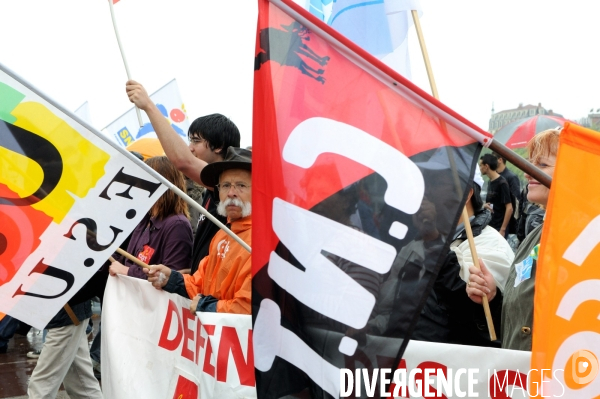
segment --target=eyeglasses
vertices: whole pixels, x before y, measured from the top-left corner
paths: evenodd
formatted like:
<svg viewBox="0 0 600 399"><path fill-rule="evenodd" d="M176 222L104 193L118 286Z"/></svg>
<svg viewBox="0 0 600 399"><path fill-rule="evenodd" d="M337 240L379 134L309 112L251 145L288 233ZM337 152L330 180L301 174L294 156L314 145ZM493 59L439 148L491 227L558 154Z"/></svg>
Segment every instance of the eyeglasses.
<svg viewBox="0 0 600 399"><path fill-rule="evenodd" d="M225 183L221 183L216 185L217 188L221 191L227 192L228 194L232 187L234 187L239 193L243 193L247 191L251 186L241 182L236 183L232 183L226 182Z"/></svg>
<svg viewBox="0 0 600 399"><path fill-rule="evenodd" d="M207 140L201 137L192 137L188 139L188 142L191 144L198 144L206 141Z"/></svg>

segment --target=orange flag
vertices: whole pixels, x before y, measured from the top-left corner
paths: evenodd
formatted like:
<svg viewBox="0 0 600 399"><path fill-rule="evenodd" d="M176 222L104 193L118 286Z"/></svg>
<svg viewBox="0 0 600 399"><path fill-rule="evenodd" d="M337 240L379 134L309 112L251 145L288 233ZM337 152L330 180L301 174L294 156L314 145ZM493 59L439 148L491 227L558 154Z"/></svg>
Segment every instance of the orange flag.
<svg viewBox="0 0 600 399"><path fill-rule="evenodd" d="M600 185L597 180L600 169L600 133L571 124L566 124L560 138L560 144L541 244L536 281L534 305L534 328L530 382L529 386L531 395L556 397L571 398L600 398L599 360L600 356L600 235Z"/></svg>

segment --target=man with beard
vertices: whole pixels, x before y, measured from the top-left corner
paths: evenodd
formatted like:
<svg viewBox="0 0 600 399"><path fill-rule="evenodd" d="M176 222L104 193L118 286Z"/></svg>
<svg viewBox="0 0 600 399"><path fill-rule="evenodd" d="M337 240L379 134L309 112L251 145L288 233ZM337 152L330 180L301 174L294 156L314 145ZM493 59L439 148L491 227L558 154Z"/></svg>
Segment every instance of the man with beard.
<svg viewBox="0 0 600 399"><path fill-rule="evenodd" d="M193 299L190 309L194 315L196 311L251 314L251 254L221 229L212 239L208 255L201 261L197 271L192 275L184 275L163 265L153 265L148 272L148 279L155 287ZM203 183L208 187L214 187L219 194L220 202L217 208L219 214L226 216L231 229L236 234L247 244L251 246L251 151L234 147L229 147L224 161L211 163L203 168L200 177Z"/></svg>

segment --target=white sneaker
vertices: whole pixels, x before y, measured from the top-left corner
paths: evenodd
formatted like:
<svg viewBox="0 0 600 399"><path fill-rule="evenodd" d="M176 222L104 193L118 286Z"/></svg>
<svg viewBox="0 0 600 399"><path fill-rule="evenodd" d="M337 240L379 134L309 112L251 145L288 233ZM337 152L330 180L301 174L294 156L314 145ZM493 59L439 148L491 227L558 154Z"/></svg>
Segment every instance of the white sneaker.
<svg viewBox="0 0 600 399"><path fill-rule="evenodd" d="M36 350L28 352L26 355L29 358L35 359L39 358L41 353L41 348L40 350Z"/></svg>

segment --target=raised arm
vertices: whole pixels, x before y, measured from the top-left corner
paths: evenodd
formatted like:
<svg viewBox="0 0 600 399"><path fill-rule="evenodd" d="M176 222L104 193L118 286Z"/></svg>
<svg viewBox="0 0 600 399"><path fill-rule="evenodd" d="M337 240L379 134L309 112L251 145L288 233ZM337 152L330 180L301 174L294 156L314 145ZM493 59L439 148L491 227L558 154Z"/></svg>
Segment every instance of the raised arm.
<svg viewBox="0 0 600 399"><path fill-rule="evenodd" d="M146 113L154 129L166 155L175 166L179 170L192 180L200 184L204 185L200 179L200 174L202 170L208 163L195 157L190 151L188 147L171 126L168 120L164 117L148 95L144 87L136 81L131 80L126 83L126 91L130 101Z"/></svg>

